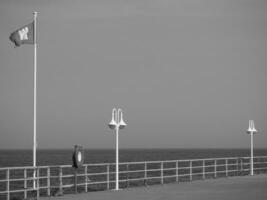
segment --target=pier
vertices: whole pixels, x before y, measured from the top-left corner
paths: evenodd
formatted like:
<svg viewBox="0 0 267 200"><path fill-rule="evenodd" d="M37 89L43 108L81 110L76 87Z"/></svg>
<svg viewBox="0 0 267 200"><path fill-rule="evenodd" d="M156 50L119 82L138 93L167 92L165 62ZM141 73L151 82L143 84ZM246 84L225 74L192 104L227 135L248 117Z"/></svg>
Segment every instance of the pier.
<svg viewBox="0 0 267 200"><path fill-rule="evenodd" d="M69 198L77 199L72 197L72 194L79 193L80 199L86 199L88 195L99 196L100 200L102 195L115 195L129 196L125 192L129 194L134 193L146 195L146 191L154 195L153 191L164 194L167 191L175 196L179 191L186 196L185 194L191 195L195 194L195 190L203 184L203 191L212 192L223 191L220 187L232 190L232 186L239 188L238 190L250 192L256 184L255 190L262 188L266 183L267 161L267 156L254 157L254 172L257 176L250 176L250 157L236 157L218 158L179 160L151 161L143 162L129 162L119 163L119 187L120 191L114 191L116 188L116 170L115 163L85 164L76 171L71 165L27 167L14 167L0 168L0 199L7 200L11 200L15 198L25 199L34 198L55 197L60 199L62 195L64 199ZM218 189L209 191L210 186L212 188L218 184ZM251 190L249 184L252 184ZM189 191L184 194L183 191ZM164 190L158 189L163 187ZM192 183L192 187L188 187Z"/></svg>
<svg viewBox="0 0 267 200"><path fill-rule="evenodd" d="M60 197L53 197L41 198L41 200L101 200L105 199L114 200L175 200L210 200L214 199L219 200L238 200L240 199L245 200L249 200L253 199L258 200L263 200L267 199L267 192L266 188L267 182L267 174L261 175L250 176L234 177L215 179L211 179L199 181L179 183L168 184L162 185L156 185L149 187L143 187L133 188L117 191L109 191L86 193L67 195Z"/></svg>

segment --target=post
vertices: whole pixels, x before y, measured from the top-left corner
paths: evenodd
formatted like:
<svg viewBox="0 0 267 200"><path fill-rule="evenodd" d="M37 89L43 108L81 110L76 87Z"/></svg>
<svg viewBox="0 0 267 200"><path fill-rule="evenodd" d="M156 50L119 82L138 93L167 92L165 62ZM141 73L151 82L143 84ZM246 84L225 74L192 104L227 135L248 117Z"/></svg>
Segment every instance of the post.
<svg viewBox="0 0 267 200"><path fill-rule="evenodd" d="M106 167L107 172L106 176L107 182L107 190L109 190L110 178L110 166L109 163Z"/></svg>
<svg viewBox="0 0 267 200"><path fill-rule="evenodd" d="M192 161L190 159L190 181L192 181Z"/></svg>
<svg viewBox="0 0 267 200"><path fill-rule="evenodd" d="M147 162L143 163L145 164L144 167L144 185L147 186Z"/></svg>
<svg viewBox="0 0 267 200"><path fill-rule="evenodd" d="M243 175L243 158L240 158L240 162L241 168L240 166L241 170L240 168L241 172L240 174Z"/></svg>
<svg viewBox="0 0 267 200"><path fill-rule="evenodd" d="M217 176L217 160L215 158L214 163L214 178L218 177Z"/></svg>
<svg viewBox="0 0 267 200"><path fill-rule="evenodd" d="M75 193L77 193L77 173L78 169L76 167L75 169Z"/></svg>
<svg viewBox="0 0 267 200"><path fill-rule="evenodd" d="M37 170L37 181L36 179L37 183L37 189L36 187L37 193L36 191L37 195L37 199L39 199L40 195L39 186L40 182L39 184L40 172L38 167Z"/></svg>
<svg viewBox="0 0 267 200"><path fill-rule="evenodd" d="M254 175L254 165L253 150L253 132L250 133L251 137L251 154L250 169L250 175Z"/></svg>
<svg viewBox="0 0 267 200"><path fill-rule="evenodd" d="M249 120L249 127L247 131L247 133L251 134L250 135L251 141L250 149L251 148L250 164L250 175L254 175L254 171L253 166L254 168L253 150L253 134L258 132L257 131L255 128L254 122L253 120Z"/></svg>
<svg viewBox="0 0 267 200"><path fill-rule="evenodd" d="M9 169L7 169L6 174L6 182L7 180L6 185L7 183L6 187L7 189L6 188L7 192L7 200L10 200L10 182L9 177L10 179L10 173Z"/></svg>
<svg viewBox="0 0 267 200"><path fill-rule="evenodd" d="M50 167L48 167L47 170L47 194L49 197L51 193L50 184Z"/></svg>
<svg viewBox="0 0 267 200"><path fill-rule="evenodd" d="M128 189L129 185L129 165L127 163L126 167L127 173L126 178L127 178L126 182L127 181L126 185L127 184L126 186Z"/></svg>
<svg viewBox="0 0 267 200"><path fill-rule="evenodd" d="M27 199L27 170L25 167L24 172L24 199Z"/></svg>
<svg viewBox="0 0 267 200"><path fill-rule="evenodd" d="M36 165L36 152L37 144L36 133L37 127L36 129L36 124L37 118L36 120L37 114L36 116L37 100L37 39L37 31L36 26L37 12L35 12L33 13L34 17L34 116L33 133L34 131L33 138L33 162L34 172L33 176L34 180L33 184L34 190L36 187L36 173L35 169Z"/></svg>
<svg viewBox="0 0 267 200"><path fill-rule="evenodd" d="M87 170L87 165L85 165L84 174L85 172L85 180L84 178L85 182L85 192L87 192L88 191L87 186L88 188L88 183Z"/></svg>
<svg viewBox="0 0 267 200"><path fill-rule="evenodd" d="M226 159L225 162L225 167L226 169L225 168L226 172L226 177L228 177L228 159Z"/></svg>
<svg viewBox="0 0 267 200"><path fill-rule="evenodd" d="M205 160L203 160L203 177L201 178L205 179Z"/></svg>
<svg viewBox="0 0 267 200"><path fill-rule="evenodd" d="M119 131L119 127L117 126L115 130L116 130L116 188L114 189L119 190L119 135L118 137Z"/></svg>
<svg viewBox="0 0 267 200"><path fill-rule="evenodd" d="M164 174L163 169L163 160L161 163L161 184L165 183L164 182L164 181L163 177L164 176L163 172Z"/></svg>
<svg viewBox="0 0 267 200"><path fill-rule="evenodd" d="M235 161L236 165L236 170L235 170L237 174L239 171L239 163L238 158L235 159L236 163Z"/></svg>
<svg viewBox="0 0 267 200"><path fill-rule="evenodd" d="M179 182L179 163L178 162L180 161L176 161L176 182Z"/></svg>
<svg viewBox="0 0 267 200"><path fill-rule="evenodd" d="M115 129L116 135L116 183L115 190L119 190L119 138L118 133L119 135L119 129L122 129L126 127L126 124L123 120L123 116L122 111L121 109L115 110L117 109L113 108L112 113L112 119L110 123L108 125L111 129Z"/></svg>
<svg viewBox="0 0 267 200"><path fill-rule="evenodd" d="M63 194L63 186L62 188L63 184L62 179L63 171L62 173L62 169L60 166L59 171L59 193L62 194Z"/></svg>

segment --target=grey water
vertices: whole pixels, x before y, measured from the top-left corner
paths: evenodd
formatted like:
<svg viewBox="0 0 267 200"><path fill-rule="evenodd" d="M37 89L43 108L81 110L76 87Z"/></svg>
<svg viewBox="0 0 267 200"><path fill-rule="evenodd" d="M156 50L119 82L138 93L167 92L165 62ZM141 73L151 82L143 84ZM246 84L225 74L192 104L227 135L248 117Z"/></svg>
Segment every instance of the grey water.
<svg viewBox="0 0 267 200"><path fill-rule="evenodd" d="M119 158L120 162L131 162L144 161L167 160L174 160L206 158L238 157L250 157L250 149L120 149L120 153ZM72 165L72 157L73 149L42 149L37 151L37 166L58 165ZM32 166L32 150L0 150L0 167L27 166ZM115 149L84 149L84 163L88 164L93 163L115 163ZM267 156L267 149L254 149L254 156Z"/></svg>

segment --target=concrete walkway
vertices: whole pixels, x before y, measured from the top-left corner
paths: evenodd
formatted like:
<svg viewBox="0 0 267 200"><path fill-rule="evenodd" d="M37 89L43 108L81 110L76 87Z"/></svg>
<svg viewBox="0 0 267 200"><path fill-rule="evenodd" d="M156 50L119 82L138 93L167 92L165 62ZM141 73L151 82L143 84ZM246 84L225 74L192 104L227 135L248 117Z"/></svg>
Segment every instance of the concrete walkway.
<svg viewBox="0 0 267 200"><path fill-rule="evenodd" d="M118 191L113 191L93 192L69 195L65 195L60 197L40 198L43 200L49 200L47 199L56 200L267 200L267 175L256 175L254 176L232 177L215 179L211 179L189 182L168 184L151 186L145 187L139 187L126 189Z"/></svg>

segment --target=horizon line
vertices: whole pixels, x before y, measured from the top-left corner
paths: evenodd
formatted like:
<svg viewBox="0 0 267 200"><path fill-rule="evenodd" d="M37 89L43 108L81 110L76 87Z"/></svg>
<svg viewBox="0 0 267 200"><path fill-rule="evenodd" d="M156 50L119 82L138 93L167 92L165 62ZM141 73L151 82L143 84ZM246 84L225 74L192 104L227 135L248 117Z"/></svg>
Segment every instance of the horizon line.
<svg viewBox="0 0 267 200"><path fill-rule="evenodd" d="M173 150L171 149L180 150L178 149L185 150L191 150L197 149L195 150L204 149L219 149L217 150L238 149L243 150L247 149L249 150L251 148L247 147L229 147L225 148L219 147L220 148L212 147L202 147L184 148L175 148L171 147L157 148L144 147L142 148L137 147L135 148L120 148L120 150L157 150L166 149ZM73 150L73 148L40 148L36 150L38 151L39 150ZM0 152L2 150L27 150L32 151L32 149L30 148L0 148ZM85 150L115 150L115 148L82 148ZM260 149L267 149L267 147L257 147L253 149L255 150Z"/></svg>

